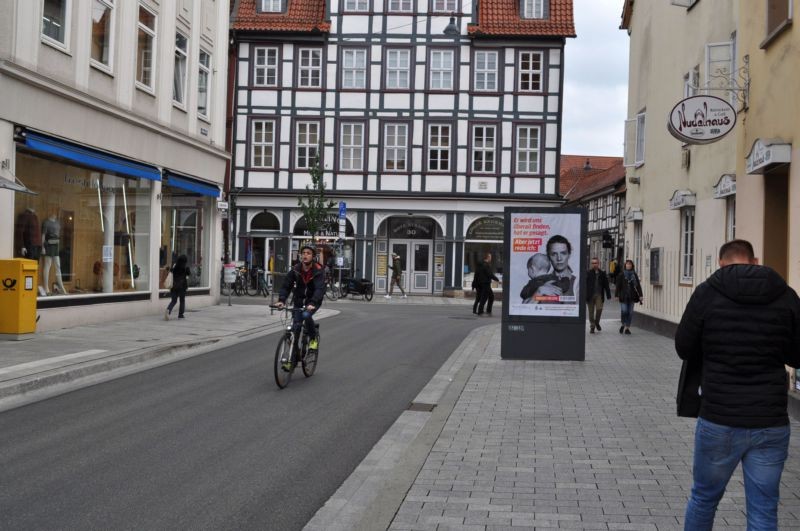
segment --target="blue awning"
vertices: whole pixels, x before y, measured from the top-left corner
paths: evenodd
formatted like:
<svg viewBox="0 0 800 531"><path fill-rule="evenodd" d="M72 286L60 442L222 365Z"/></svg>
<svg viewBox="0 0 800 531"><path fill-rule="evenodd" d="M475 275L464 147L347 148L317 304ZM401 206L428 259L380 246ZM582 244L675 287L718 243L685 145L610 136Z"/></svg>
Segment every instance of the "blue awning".
<svg viewBox="0 0 800 531"><path fill-rule="evenodd" d="M50 137L30 132L26 132L25 137L25 146L31 150L59 157L81 165L131 177L147 179L157 181L161 181L161 174L158 168L100 151L80 146Z"/></svg>
<svg viewBox="0 0 800 531"><path fill-rule="evenodd" d="M167 178L166 185L188 191L211 197L217 198L220 197L220 191L217 185L184 176L180 176L168 170L165 172Z"/></svg>

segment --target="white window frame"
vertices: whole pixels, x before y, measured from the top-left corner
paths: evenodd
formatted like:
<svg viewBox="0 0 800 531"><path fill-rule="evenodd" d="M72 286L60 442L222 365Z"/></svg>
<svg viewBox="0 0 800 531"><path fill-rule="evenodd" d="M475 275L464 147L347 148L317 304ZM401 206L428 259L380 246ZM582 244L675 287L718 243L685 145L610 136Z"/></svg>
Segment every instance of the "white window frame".
<svg viewBox="0 0 800 531"><path fill-rule="evenodd" d="M408 139L409 125L406 123L398 123L385 123L383 126L383 137L384 141L383 158L383 170L390 172L408 172ZM389 161L392 161L394 167L390 167ZM399 137L403 139L402 143L398 141ZM400 162L402 162L402 168L398 167Z"/></svg>
<svg viewBox="0 0 800 531"><path fill-rule="evenodd" d="M522 124L516 126L515 165L515 174L522 175L536 175L540 174L541 162L541 137L542 127L538 125L530 125ZM531 133L536 130L535 146L532 142L533 135ZM533 160L535 155L535 167L532 172L530 167ZM522 145L523 139L523 131L526 140L525 145ZM520 170L522 164L525 168L524 172Z"/></svg>
<svg viewBox="0 0 800 531"><path fill-rule="evenodd" d="M685 207L680 210L681 220L681 225L680 254L681 258L680 269L680 283L691 283L694 277L695 255L694 247L695 237L695 207Z"/></svg>
<svg viewBox="0 0 800 531"><path fill-rule="evenodd" d="M296 122L295 127L295 142L294 165L295 169L311 169L319 152L320 145L320 134L321 126L319 121L311 121L301 120ZM310 140L312 135L316 137L316 143ZM307 136L304 142L300 141L302 135ZM301 163L301 159L305 159L305 163Z"/></svg>
<svg viewBox="0 0 800 531"><path fill-rule="evenodd" d="M536 93L543 91L543 85L544 55L542 51L524 50L519 52L519 62L517 66L518 73L517 78L517 88L519 92ZM524 69L523 66L525 56L530 56L529 60L530 68ZM527 83L530 85L529 88L523 88L524 78L527 74L528 78ZM538 56L539 69L534 67L534 57ZM534 81L538 74L538 81Z"/></svg>
<svg viewBox="0 0 800 531"><path fill-rule="evenodd" d="M187 96L189 38L180 31L176 29L176 38L174 54L173 89L173 103L182 108L185 108ZM183 62L183 79L179 87L179 66L181 59ZM185 46L183 50L178 45L178 36L183 37ZM181 90L179 94L175 94L177 90Z"/></svg>
<svg viewBox="0 0 800 531"><path fill-rule="evenodd" d="M267 13L281 13L283 10L283 4L282 0L260 0L260 12Z"/></svg>
<svg viewBox="0 0 800 531"><path fill-rule="evenodd" d="M430 123L427 128L427 170L430 172L450 172L452 168L452 124Z"/></svg>
<svg viewBox="0 0 800 531"><path fill-rule="evenodd" d="M410 88L411 72L411 49L395 48L386 50L386 77L385 84L387 89L396 90L406 90ZM399 84L402 73L405 73L405 82L403 86ZM396 61L394 67L392 64L392 58L394 54ZM403 58L405 59L405 67L400 66ZM397 81L397 86L392 84Z"/></svg>
<svg viewBox="0 0 800 531"><path fill-rule="evenodd" d="M369 11L369 0L344 0L344 12L365 12Z"/></svg>
<svg viewBox="0 0 800 531"><path fill-rule="evenodd" d="M109 10L109 31L107 49L108 62L104 63L93 58L90 50L90 65L94 67L109 73L113 71L114 48L115 40L115 22L116 12L114 2L114 0L93 0L92 6L94 11L95 4L100 4ZM94 19L92 19L92 24L94 24Z"/></svg>
<svg viewBox="0 0 800 531"><path fill-rule="evenodd" d="M451 49L431 49L430 53L429 78L429 89L434 90L449 91L454 90L455 50ZM445 66L447 56L450 63L449 68Z"/></svg>
<svg viewBox="0 0 800 531"><path fill-rule="evenodd" d="M40 39L45 43L53 46L63 51L69 50L71 33L71 22L72 0L64 0L64 18L63 22L64 34L64 42L45 34L45 29L44 0L42 3L42 12L40 30Z"/></svg>
<svg viewBox="0 0 800 531"><path fill-rule="evenodd" d="M734 194L725 198L726 202L726 242L736 238L736 195Z"/></svg>
<svg viewBox="0 0 800 531"><path fill-rule="evenodd" d="M343 48L342 53L341 76L341 89L360 90L367 89L367 78L368 54L366 48ZM352 78L348 80L348 74Z"/></svg>
<svg viewBox="0 0 800 531"><path fill-rule="evenodd" d="M456 0L433 0L433 11L439 13L453 13L458 12L459 6Z"/></svg>
<svg viewBox="0 0 800 531"><path fill-rule="evenodd" d="M523 18L528 19L540 19L544 18L544 0L523 0Z"/></svg>
<svg viewBox="0 0 800 531"><path fill-rule="evenodd" d="M137 13L137 42L136 46L137 56L135 82L137 87L148 92L153 93L155 84L157 61L157 49L158 37L157 33L158 23L158 15L144 4L139 3ZM149 85L138 79L139 70L140 70L138 62L139 58L138 39L138 33L140 30L151 37L151 48L149 54L149 59L150 65L146 68L142 65L142 71L149 70L151 84ZM142 10L146 11L152 15L154 20L154 29L151 29L140 21L139 16Z"/></svg>
<svg viewBox="0 0 800 531"><path fill-rule="evenodd" d="M363 171L364 167L365 124L362 122L341 122L340 127L339 156L339 171ZM361 138L360 142L356 143L354 139L357 135Z"/></svg>
<svg viewBox="0 0 800 531"><path fill-rule="evenodd" d="M636 271L641 271L641 261L643 246L643 223L640 219L633 222L633 259ZM624 263L619 266L624 269Z"/></svg>
<svg viewBox="0 0 800 531"><path fill-rule="evenodd" d="M499 60L499 52L496 50L476 50L474 57L474 68L473 89L477 92L497 92L499 80L498 70ZM490 57L494 56L494 69L488 66ZM481 56L483 56L483 65L481 65ZM492 81L490 86L489 80L492 76Z"/></svg>
<svg viewBox="0 0 800 531"><path fill-rule="evenodd" d="M392 13L405 12L411 12L413 9L413 0L388 0L388 11Z"/></svg>
<svg viewBox="0 0 800 531"><path fill-rule="evenodd" d="M472 173L485 174L495 174L497 166L496 154L497 144L497 134L498 126L490 124L474 124L471 132L472 136L472 162L471 167ZM483 129L483 138L479 146L476 133L478 129ZM491 147L487 147L487 131L492 130ZM486 157L487 153L491 155L491 162L487 163ZM475 155L482 152L481 162ZM491 164L491 168L487 169L488 164Z"/></svg>
<svg viewBox="0 0 800 531"><path fill-rule="evenodd" d="M252 121L251 130L251 168L276 168L276 154L277 122L273 119L260 119ZM272 142L266 140L266 124L271 125ZM268 155L271 159L272 164L266 164L265 161ZM261 129L260 136L258 131L259 125ZM260 163L257 162L260 157Z"/></svg>
<svg viewBox="0 0 800 531"><path fill-rule="evenodd" d="M636 132L635 152L634 164L638 167L644 164L645 160L645 146L646 116L646 112L637 114L636 123Z"/></svg>
<svg viewBox="0 0 800 531"><path fill-rule="evenodd" d="M735 66L734 43L732 40L727 42L709 43L705 45L705 67L706 77L705 86L707 94L725 99L731 104L735 103L736 91L730 89L734 89L734 76ZM722 75L727 74L726 79L722 80L718 77L717 70L722 70ZM727 99L724 92L719 88L728 88ZM714 56L722 53L722 59L715 59Z"/></svg>
<svg viewBox="0 0 800 531"><path fill-rule="evenodd" d="M699 66L695 66L692 70L688 72L684 75L683 82L684 86L683 91L684 98L691 97L697 95L699 87Z"/></svg>
<svg viewBox="0 0 800 531"><path fill-rule="evenodd" d="M208 120L210 116L212 79L213 67L213 58L211 53L200 47L198 58L198 80L197 103L197 107L198 117ZM206 82L205 92L206 106L205 113L201 112L201 103L200 80L205 74ZM207 65L203 63L202 59L204 55L208 58Z"/></svg>
<svg viewBox="0 0 800 531"><path fill-rule="evenodd" d="M254 58L253 85L261 87L277 87L279 78L280 50L279 46L256 46L254 49ZM274 77L274 83L269 83L270 71ZM259 83L259 76L264 80ZM270 56L274 53L274 57Z"/></svg>
<svg viewBox="0 0 800 531"><path fill-rule="evenodd" d="M323 60L323 49L319 47L304 47L298 49L297 84L298 88L322 88ZM318 76L318 83L313 85L314 73L316 72ZM319 65L314 65L314 58L318 59ZM307 76L307 80L304 84L303 79L304 75ZM308 64L303 64L305 60Z"/></svg>

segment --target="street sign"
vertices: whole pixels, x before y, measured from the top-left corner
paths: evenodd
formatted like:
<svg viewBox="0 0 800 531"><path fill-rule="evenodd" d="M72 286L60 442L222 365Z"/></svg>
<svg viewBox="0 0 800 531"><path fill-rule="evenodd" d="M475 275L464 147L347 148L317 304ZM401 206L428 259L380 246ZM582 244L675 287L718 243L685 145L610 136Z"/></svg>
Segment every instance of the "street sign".
<svg viewBox="0 0 800 531"><path fill-rule="evenodd" d="M346 217L346 202L340 200L339 205L339 214L338 216L339 220L344 220Z"/></svg>
<svg viewBox="0 0 800 531"><path fill-rule="evenodd" d="M339 221L339 236L338 234L339 239L344 239L346 235L346 220L342 217Z"/></svg>

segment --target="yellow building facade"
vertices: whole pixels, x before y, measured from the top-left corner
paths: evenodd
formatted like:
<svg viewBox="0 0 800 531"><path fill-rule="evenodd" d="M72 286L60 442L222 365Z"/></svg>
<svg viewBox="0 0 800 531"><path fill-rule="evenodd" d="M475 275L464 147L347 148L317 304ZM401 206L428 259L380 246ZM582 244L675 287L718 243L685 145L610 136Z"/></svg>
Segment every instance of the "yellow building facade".
<svg viewBox="0 0 800 531"><path fill-rule="evenodd" d="M738 182L737 236L751 241L762 263L778 271L795 290L800 290L800 95L797 90L800 85L800 29L792 25L792 18L800 7L800 0L741 0L739 4L738 61L749 66L749 90L746 108L740 114L740 121L736 129L737 142L736 173L741 176Z"/></svg>

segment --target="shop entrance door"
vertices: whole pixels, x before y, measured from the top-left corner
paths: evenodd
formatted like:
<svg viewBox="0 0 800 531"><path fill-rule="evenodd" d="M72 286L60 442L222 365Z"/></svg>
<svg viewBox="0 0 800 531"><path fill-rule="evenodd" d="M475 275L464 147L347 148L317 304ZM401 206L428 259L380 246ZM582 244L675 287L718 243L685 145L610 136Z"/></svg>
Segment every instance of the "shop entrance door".
<svg viewBox="0 0 800 531"><path fill-rule="evenodd" d="M399 253L403 273L401 279L401 284L408 293L428 294L432 292L431 276L432 264L432 242L424 240L391 240L391 252ZM389 270L390 279L393 271Z"/></svg>

